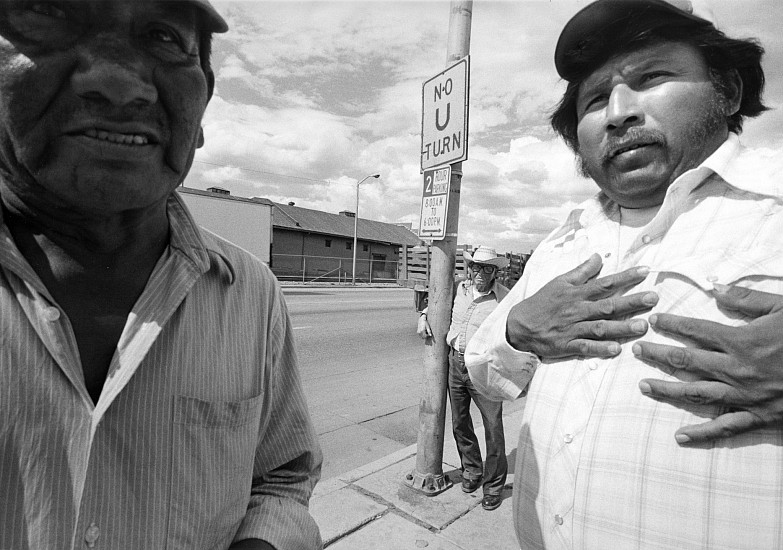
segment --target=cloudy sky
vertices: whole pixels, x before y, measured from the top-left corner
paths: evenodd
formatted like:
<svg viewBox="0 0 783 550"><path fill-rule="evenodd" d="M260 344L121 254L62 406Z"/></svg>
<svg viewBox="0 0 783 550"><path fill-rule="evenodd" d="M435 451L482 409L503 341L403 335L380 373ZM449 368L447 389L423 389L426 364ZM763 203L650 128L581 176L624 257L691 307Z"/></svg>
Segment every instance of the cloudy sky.
<svg viewBox="0 0 783 550"><path fill-rule="evenodd" d="M415 1L317 1L213 0L232 30L215 38L213 57L217 89L204 118L206 144L198 153L186 185L203 190L214 185L230 189L235 196L258 196L334 213L354 209L356 181L377 171L382 176L361 186L359 216L387 222L409 222L418 228L422 186L420 168L422 83L445 68L450 3L446 0ZM474 0L471 36L469 159L464 163L458 243L492 245L500 252L528 252L577 204L595 192L594 183L577 175L572 155L548 127L547 116L565 87L555 73L552 58L557 36L564 23L585 4L585 0L526 0L508 1ZM783 151L783 3L779 0L714 0L710 3L719 26L731 36L757 36L766 48L767 105L774 110L746 123L742 141L756 151L760 161L782 162Z"/></svg>

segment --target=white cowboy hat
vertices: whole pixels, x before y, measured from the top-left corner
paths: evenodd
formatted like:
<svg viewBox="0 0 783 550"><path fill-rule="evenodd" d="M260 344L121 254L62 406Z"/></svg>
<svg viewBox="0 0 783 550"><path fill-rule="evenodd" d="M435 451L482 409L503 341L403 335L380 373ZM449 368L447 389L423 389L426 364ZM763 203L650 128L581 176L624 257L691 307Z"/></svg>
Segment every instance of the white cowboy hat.
<svg viewBox="0 0 783 550"><path fill-rule="evenodd" d="M494 248L483 246L478 246L471 255L466 249L463 253L464 260L466 264L475 263L485 265L493 265L501 269L506 268L509 264L509 260L502 256L498 256Z"/></svg>

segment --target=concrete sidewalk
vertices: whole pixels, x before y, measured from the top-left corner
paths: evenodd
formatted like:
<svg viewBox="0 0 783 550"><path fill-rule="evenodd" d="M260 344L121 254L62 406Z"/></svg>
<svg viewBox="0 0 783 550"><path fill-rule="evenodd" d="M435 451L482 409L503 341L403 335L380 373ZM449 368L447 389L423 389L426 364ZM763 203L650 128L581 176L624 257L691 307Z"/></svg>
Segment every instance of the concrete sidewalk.
<svg viewBox="0 0 783 550"><path fill-rule="evenodd" d="M454 483L453 487L435 496L426 496L405 485L405 476L414 471L416 463L416 445L405 448L376 461L331 479L323 480L317 485L310 504L311 512L319 526L325 546L330 550L401 550L426 548L433 550L515 550L519 548L513 529L511 495L517 441L521 423L522 408L510 407L513 411L503 415L507 454L510 469L501 507L488 513L481 506L482 490L467 494L461 491L460 461L448 426L444 448L443 471ZM477 427L476 433L485 457L483 427Z"/></svg>

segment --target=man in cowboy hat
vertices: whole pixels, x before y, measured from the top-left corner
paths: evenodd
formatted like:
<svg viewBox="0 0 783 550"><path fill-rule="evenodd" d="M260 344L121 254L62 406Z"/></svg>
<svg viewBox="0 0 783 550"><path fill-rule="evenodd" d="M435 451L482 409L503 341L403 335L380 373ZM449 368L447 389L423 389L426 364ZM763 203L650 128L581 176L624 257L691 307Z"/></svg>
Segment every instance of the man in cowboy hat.
<svg viewBox="0 0 783 550"><path fill-rule="evenodd" d="M451 405L453 433L461 461L462 473L462 490L470 494L483 485L482 507L486 510L494 510L500 506L508 470L502 416L502 402L489 400L476 391L465 368L464 357L465 346L481 324L507 294L509 290L497 281L498 270L507 268L509 261L506 257L498 256L494 248L479 245L472 254L467 250L463 252L464 263L467 269L468 277L456 286L450 327L445 339L450 347L449 360L449 393ZM471 400L475 403L481 414L485 431L486 463L483 467L478 440L474 432L470 410ZM417 332L424 339L432 337L425 309L420 316Z"/></svg>
<svg viewBox="0 0 783 550"><path fill-rule="evenodd" d="M581 9L566 25L556 47L555 66L568 85L551 123L577 155L582 171L596 182L601 192L578 207L533 253L520 282L481 327L467 347L466 362L475 386L493 397L514 399L527 390L514 485L514 517L521 548L783 548L780 518L783 511L783 430L770 397L780 389L780 332L774 337L783 286L783 200L780 170L760 169L738 142L744 119L763 113L762 47L754 41L729 38L714 26L708 14L685 0L598 0ZM726 414L758 414L761 427L715 443L687 442L682 429ZM691 400L652 400L650 387L692 387ZM736 400L730 389L748 382L758 390L758 399ZM742 301L742 292L767 298L767 310ZM706 364L714 360L722 366L712 372ZM695 342L708 349L682 348ZM678 324L684 317L701 319ZM721 355L740 360L726 363Z"/></svg>
<svg viewBox="0 0 783 550"><path fill-rule="evenodd" d="M320 472L321 454L305 403L297 369L291 325L280 288L268 268L258 259L197 227L175 190L188 173L196 148L203 144L201 121L215 83L209 60L212 33L227 31L227 24L207 0L85 0L64 2L0 1L0 548L19 550L94 548L119 549L315 549L322 546L317 526L308 512L308 500Z"/></svg>

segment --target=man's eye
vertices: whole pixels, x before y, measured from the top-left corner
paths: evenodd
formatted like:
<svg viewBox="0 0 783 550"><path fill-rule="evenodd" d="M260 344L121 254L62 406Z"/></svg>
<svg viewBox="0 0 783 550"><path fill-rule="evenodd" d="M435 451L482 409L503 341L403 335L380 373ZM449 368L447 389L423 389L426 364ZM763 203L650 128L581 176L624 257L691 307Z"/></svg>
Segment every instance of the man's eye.
<svg viewBox="0 0 783 550"><path fill-rule="evenodd" d="M180 41L178 35L173 31L169 29L165 28L155 28L150 31L150 37L161 42L170 43L179 43Z"/></svg>
<svg viewBox="0 0 783 550"><path fill-rule="evenodd" d="M605 94L598 94L593 96L587 100L584 104L584 110L589 110L597 107L606 102L609 96Z"/></svg>
<svg viewBox="0 0 783 550"><path fill-rule="evenodd" d="M66 19L67 15L64 9L54 2L33 2L28 5L28 10L29 10L37 14L58 19Z"/></svg>
<svg viewBox="0 0 783 550"><path fill-rule="evenodd" d="M656 79L662 77L666 76L666 73L662 71L655 71L644 74L643 79L644 82Z"/></svg>

